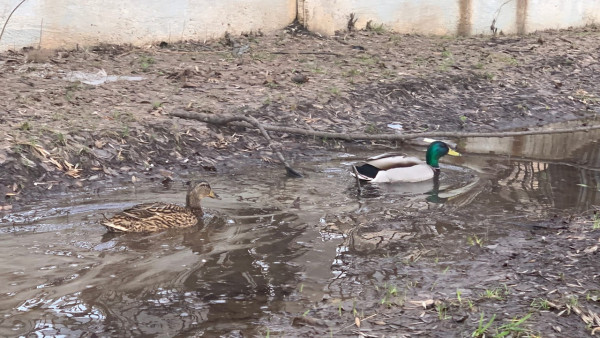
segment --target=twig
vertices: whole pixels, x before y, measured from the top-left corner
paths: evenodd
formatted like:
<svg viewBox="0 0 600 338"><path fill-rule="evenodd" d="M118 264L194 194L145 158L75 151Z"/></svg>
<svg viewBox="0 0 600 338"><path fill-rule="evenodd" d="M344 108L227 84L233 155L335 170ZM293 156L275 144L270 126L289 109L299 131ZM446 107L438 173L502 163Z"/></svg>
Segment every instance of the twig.
<svg viewBox="0 0 600 338"><path fill-rule="evenodd" d="M212 124L221 125L229 124L236 121L243 121L257 128L269 143L269 147L274 150L275 153L280 161L284 165L288 175L294 177L302 177L303 175L291 167L285 159L277 147L273 144L272 140L267 131L257 119L251 116L239 115L227 115L219 116L200 113L196 113L178 110L171 113L171 115L183 118L193 119Z"/></svg>
<svg viewBox="0 0 600 338"><path fill-rule="evenodd" d="M362 192L361 182L359 176L359 174L356 168L357 167L353 165L352 167L354 175L356 179L358 194L359 198L361 196Z"/></svg>
<svg viewBox="0 0 600 338"><path fill-rule="evenodd" d="M7 18L5 22L1 31L0 32L0 41L1 41L3 34L8 23L13 14L26 0L22 0L11 12Z"/></svg>
<svg viewBox="0 0 600 338"><path fill-rule="evenodd" d="M339 330L332 332L334 333L338 333L346 329L356 325L357 324L353 323L338 329ZM370 319L378 315L380 313L375 313L371 315L362 319L361 321L365 321Z"/></svg>
<svg viewBox="0 0 600 338"><path fill-rule="evenodd" d="M336 139L340 139L349 141L362 140L376 140L401 141L424 137L432 138L441 137L463 138L470 137L507 137L533 135L556 134L588 131L600 129L600 125L559 129L549 129L518 131L494 132L450 132L440 131L400 134L377 134L355 133L356 134L317 131L291 127L276 126L268 124L259 124L267 131L286 133L317 137ZM182 118L191 119L213 124L222 125L229 124L247 126L246 124L238 123L234 123L237 121L244 121L256 126L255 124L248 121L244 116L240 116L229 114L222 114L218 115L177 110L170 115Z"/></svg>
<svg viewBox="0 0 600 338"><path fill-rule="evenodd" d="M269 135L258 120L252 116L244 116L244 120L254 125L268 141L271 144L269 145L275 152L281 163L283 163L286 169L287 175L294 177L301 177L304 176L297 171L292 168L285 159L279 150L280 149L273 149L274 148L271 137Z"/></svg>
<svg viewBox="0 0 600 338"><path fill-rule="evenodd" d="M306 55L326 55L341 56L340 54L332 52L287 52L279 51L275 51L273 52L269 52L270 54L285 55L293 54Z"/></svg>
<svg viewBox="0 0 600 338"><path fill-rule="evenodd" d="M43 30L43 18L41 19L40 28L40 33L39 37L38 50L41 49L42 38Z"/></svg>

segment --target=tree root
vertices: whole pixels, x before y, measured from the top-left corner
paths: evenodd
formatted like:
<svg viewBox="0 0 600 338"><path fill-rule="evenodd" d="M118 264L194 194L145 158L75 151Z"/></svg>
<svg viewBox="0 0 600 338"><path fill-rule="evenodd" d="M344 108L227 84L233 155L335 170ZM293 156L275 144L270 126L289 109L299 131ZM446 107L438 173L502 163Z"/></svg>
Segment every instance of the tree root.
<svg viewBox="0 0 600 338"><path fill-rule="evenodd" d="M237 121L245 122L257 128L269 143L269 147L274 151L280 161L285 167L287 175L293 177L304 177L301 173L291 167L279 150L279 147L274 144L272 139L261 123L255 118L251 116L239 115L229 115L231 114L217 116L203 113L197 113L178 110L171 113L171 115L183 118L198 120L204 122L217 125L233 124Z"/></svg>
<svg viewBox="0 0 600 338"><path fill-rule="evenodd" d="M600 125L595 125L589 126L558 129L548 129L517 131L493 132L456 132L438 131L402 134L378 134L356 133L352 134L346 133L326 132L290 127L275 126L269 124L259 123L265 131L269 131L309 136L344 140L348 141L365 140L373 140L402 141L419 138L450 137L455 138L478 137L507 137L531 135L552 134L556 134L589 131L600 129ZM178 110L171 113L171 115L183 118L196 120L217 125L223 125L238 121L244 121L256 126L256 124L249 121L248 117L239 115L225 114L216 115L214 114L200 113ZM232 123L235 125L247 126L246 124Z"/></svg>

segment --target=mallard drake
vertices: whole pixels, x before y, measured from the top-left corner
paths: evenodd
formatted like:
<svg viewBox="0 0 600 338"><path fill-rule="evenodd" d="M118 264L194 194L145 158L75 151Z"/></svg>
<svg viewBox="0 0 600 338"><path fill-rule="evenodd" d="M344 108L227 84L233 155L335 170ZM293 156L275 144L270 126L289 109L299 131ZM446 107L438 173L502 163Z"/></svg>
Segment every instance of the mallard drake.
<svg viewBox="0 0 600 338"><path fill-rule="evenodd" d="M203 180L196 182L192 182L186 196L186 206L184 207L178 205L159 202L139 204L114 215L113 217L103 220L102 223L109 231L120 232L152 232L172 228L183 228L195 226L203 214L201 206L201 199L205 197L220 199L220 197L213 191L208 182Z"/></svg>
<svg viewBox="0 0 600 338"><path fill-rule="evenodd" d="M396 154L385 154L370 158L366 163L360 166L354 166L354 175L361 180L373 182L422 182L433 178L436 171L439 171L439 159L444 155L461 156L459 153L452 149L445 143L441 141L434 141L429 145L427 149L425 162L417 158Z"/></svg>

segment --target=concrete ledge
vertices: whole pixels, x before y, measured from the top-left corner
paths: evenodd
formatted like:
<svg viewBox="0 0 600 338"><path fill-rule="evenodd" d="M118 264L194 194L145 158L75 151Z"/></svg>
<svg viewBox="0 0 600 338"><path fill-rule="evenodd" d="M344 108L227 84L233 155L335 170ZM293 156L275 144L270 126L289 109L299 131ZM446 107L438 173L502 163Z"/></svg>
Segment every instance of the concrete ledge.
<svg viewBox="0 0 600 338"><path fill-rule="evenodd" d="M368 21L378 24L383 24L386 29L402 33L410 33L450 35L492 34L491 27L506 34L522 34L540 30L565 28L595 23L600 23L600 0L396 0L376 0L368 2L357 0L350 0L333 2L329 0L300 0L299 5L299 14L308 29L326 35L333 35L336 31L346 29L350 13L354 13L357 19L356 28L363 29Z"/></svg>

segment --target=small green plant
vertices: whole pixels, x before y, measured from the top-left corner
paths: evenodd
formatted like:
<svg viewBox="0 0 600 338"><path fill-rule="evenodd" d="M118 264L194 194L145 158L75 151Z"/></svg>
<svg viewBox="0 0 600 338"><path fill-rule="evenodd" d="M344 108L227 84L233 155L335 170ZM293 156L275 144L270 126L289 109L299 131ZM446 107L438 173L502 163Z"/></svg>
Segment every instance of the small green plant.
<svg viewBox="0 0 600 338"><path fill-rule="evenodd" d="M397 305L403 302L402 301L398 296L398 290L396 286L392 285L386 285L388 284L384 285L385 291L385 293L383 297L380 302L383 306L384 305L388 306Z"/></svg>
<svg viewBox="0 0 600 338"><path fill-rule="evenodd" d="M446 304L442 303L440 303L436 305L436 310L438 314L438 318L441 320L444 320L448 318L447 313L447 308Z"/></svg>
<svg viewBox="0 0 600 338"><path fill-rule="evenodd" d="M454 61L451 59L444 59L440 65L439 68L439 70L443 71L447 71L448 69L454 65Z"/></svg>
<svg viewBox="0 0 600 338"><path fill-rule="evenodd" d="M361 74L361 71L357 69L352 69L345 73L346 77L348 77L352 78L356 76Z"/></svg>
<svg viewBox="0 0 600 338"><path fill-rule="evenodd" d="M155 62L154 58L150 56L140 56L139 63L140 61L140 66L142 70L142 71L146 72L148 71L150 66L154 64Z"/></svg>
<svg viewBox="0 0 600 338"><path fill-rule="evenodd" d="M570 309L574 307L578 306L578 296L574 295L569 295L571 296L567 296L567 307Z"/></svg>
<svg viewBox="0 0 600 338"><path fill-rule="evenodd" d="M526 329L521 327L522 324L530 318L532 314L530 313L519 319L515 318L509 323L504 324L498 328L498 333L494 336L499 338L508 336L517 337L526 332Z"/></svg>
<svg viewBox="0 0 600 338"><path fill-rule="evenodd" d="M324 69L317 65L315 65L309 70L313 73L317 74L321 74L325 72Z"/></svg>
<svg viewBox="0 0 600 338"><path fill-rule="evenodd" d="M273 81L269 81L271 82L266 82L265 85L269 88L274 89L279 87L279 84Z"/></svg>
<svg viewBox="0 0 600 338"><path fill-rule="evenodd" d="M462 115L462 116L459 117L459 118L461 122L461 123L465 124L468 119L467 116Z"/></svg>
<svg viewBox="0 0 600 338"><path fill-rule="evenodd" d="M378 61L379 60L371 55L365 54L360 54L358 57L358 62L364 65L373 65L377 64Z"/></svg>
<svg viewBox="0 0 600 338"><path fill-rule="evenodd" d="M304 284L301 284L300 287L299 292L302 293L303 292Z"/></svg>
<svg viewBox="0 0 600 338"><path fill-rule="evenodd" d="M135 121L135 118L133 114L134 113L128 112L114 111L112 114L112 118L117 121L124 122L131 122Z"/></svg>
<svg viewBox="0 0 600 338"><path fill-rule="evenodd" d="M462 300L461 296L462 292L458 289L456 291L456 295L458 303L461 304L462 304Z"/></svg>
<svg viewBox="0 0 600 338"><path fill-rule="evenodd" d="M586 300L589 301L596 301L600 300L600 291L596 290L591 290L586 293Z"/></svg>
<svg viewBox="0 0 600 338"><path fill-rule="evenodd" d="M21 144L15 144L11 146L11 150L15 153L19 154L22 153L24 149L23 148Z"/></svg>
<svg viewBox="0 0 600 338"><path fill-rule="evenodd" d="M538 310L549 310L550 308L550 306L548 300L543 298L536 298L531 302L530 306Z"/></svg>
<svg viewBox="0 0 600 338"><path fill-rule="evenodd" d="M365 132L369 134L377 134L379 132L379 128L374 124L370 123L365 129Z"/></svg>
<svg viewBox="0 0 600 338"><path fill-rule="evenodd" d="M155 110L162 107L162 102L153 102L152 105L153 110Z"/></svg>
<svg viewBox="0 0 600 338"><path fill-rule="evenodd" d="M31 124L27 121L24 122L20 125L18 129L24 131L28 131L32 129L32 128Z"/></svg>
<svg viewBox="0 0 600 338"><path fill-rule="evenodd" d="M475 234L471 236L468 236L467 241L467 243L471 246L477 246L482 247L484 242L482 238L480 238Z"/></svg>
<svg viewBox="0 0 600 338"><path fill-rule="evenodd" d="M336 87L333 87L329 89L330 93L337 96L340 95L340 89Z"/></svg>
<svg viewBox="0 0 600 338"><path fill-rule="evenodd" d="M484 317L485 315L483 311L480 316L478 327L472 334L472 337L483 337L487 331L493 323L495 319L496 315L494 313L487 323L484 322Z"/></svg>
<svg viewBox="0 0 600 338"><path fill-rule="evenodd" d="M121 138L126 138L130 136L130 131L129 126L125 126L121 129L120 134Z"/></svg>
<svg viewBox="0 0 600 338"><path fill-rule="evenodd" d="M446 50L444 50L441 55L445 59L450 58L452 57L452 53L450 51Z"/></svg>
<svg viewBox="0 0 600 338"><path fill-rule="evenodd" d="M69 84L66 88L65 97L68 102L72 101L75 95L75 92L79 90L81 85L81 83L79 82L74 82L76 83Z"/></svg>
<svg viewBox="0 0 600 338"><path fill-rule="evenodd" d="M508 286L504 285L502 286L504 287L497 287L493 289L487 289L480 295L484 298L498 300L503 300L505 296L509 294Z"/></svg>
<svg viewBox="0 0 600 338"><path fill-rule="evenodd" d="M600 216L599 218L598 214L594 214L593 219L593 227L592 225L593 230L596 230L600 229Z"/></svg>
<svg viewBox="0 0 600 338"><path fill-rule="evenodd" d="M57 139L57 143L60 145L65 146L66 144L66 137L63 133L59 132L56 132L55 134Z"/></svg>

